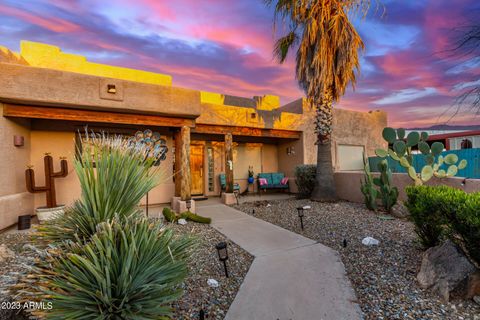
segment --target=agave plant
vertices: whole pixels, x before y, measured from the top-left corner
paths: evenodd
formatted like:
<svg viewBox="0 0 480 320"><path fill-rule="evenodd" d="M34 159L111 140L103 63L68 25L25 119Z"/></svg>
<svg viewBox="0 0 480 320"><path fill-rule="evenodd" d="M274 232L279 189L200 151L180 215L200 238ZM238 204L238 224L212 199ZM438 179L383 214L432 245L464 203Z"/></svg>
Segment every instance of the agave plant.
<svg viewBox="0 0 480 320"><path fill-rule="evenodd" d="M82 193L81 198L66 210L66 214L39 228L40 238L48 242L58 242L68 240L86 242L94 234L99 223L111 220L116 215L124 217L139 215L140 211L138 207L141 199L153 188L158 184L162 176L162 172L159 167L154 166L157 159L147 156L148 150L143 146L132 144L119 136L111 137L104 135L95 135L91 134L83 143L84 147L78 158L74 162L74 167L80 182Z"/></svg>
<svg viewBox="0 0 480 320"><path fill-rule="evenodd" d="M42 280L38 289L43 295L41 299L52 304L51 310L37 312L36 315L50 319L161 319L171 314L170 303L181 296L182 291L179 285L187 275L187 260L194 242L192 237L174 237L172 230L163 228L160 224L150 222L145 218L135 219L115 217L112 221L99 223L95 234L87 244L73 243L67 244L65 248L69 253L50 257L49 264L38 271ZM119 221L125 219L129 221Z"/></svg>

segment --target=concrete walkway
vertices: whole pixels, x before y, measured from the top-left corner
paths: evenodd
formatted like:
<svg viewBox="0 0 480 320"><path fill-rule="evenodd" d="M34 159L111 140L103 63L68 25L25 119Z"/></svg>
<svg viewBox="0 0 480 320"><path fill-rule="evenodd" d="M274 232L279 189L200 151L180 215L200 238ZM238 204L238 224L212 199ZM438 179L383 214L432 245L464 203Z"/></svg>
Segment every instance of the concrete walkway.
<svg viewBox="0 0 480 320"><path fill-rule="evenodd" d="M362 313L356 301L355 294L345 274L344 267L337 252L312 240L241 212L225 205L217 204L206 204L197 206L197 213L212 218L212 226L234 242L255 256L254 260L239 291L226 316L226 320L339 320L362 319Z"/></svg>

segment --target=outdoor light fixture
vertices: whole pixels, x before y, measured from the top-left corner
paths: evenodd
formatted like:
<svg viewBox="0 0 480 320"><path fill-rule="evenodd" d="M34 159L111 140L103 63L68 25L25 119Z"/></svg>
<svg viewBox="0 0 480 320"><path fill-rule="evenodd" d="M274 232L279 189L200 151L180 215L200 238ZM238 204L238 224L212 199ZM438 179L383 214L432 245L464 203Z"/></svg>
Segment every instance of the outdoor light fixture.
<svg viewBox="0 0 480 320"><path fill-rule="evenodd" d="M188 211L189 212L190 212L191 206L191 199L189 199L185 201L186 203L186 207Z"/></svg>
<svg viewBox="0 0 480 320"><path fill-rule="evenodd" d="M115 94L117 92L116 87L114 84L108 84L107 87L107 92L113 94Z"/></svg>
<svg viewBox="0 0 480 320"><path fill-rule="evenodd" d="M223 262L224 265L225 275L228 279L229 275L228 273L226 261L228 260L228 255L227 246L226 242L221 242L216 245L217 253L218 251L219 260Z"/></svg>
<svg viewBox="0 0 480 320"><path fill-rule="evenodd" d="M24 146L24 138L23 136L15 135L14 138L14 145L15 147L19 147Z"/></svg>
<svg viewBox="0 0 480 320"><path fill-rule="evenodd" d="M461 183L461 186L465 186L467 181L468 177L467 177L463 179Z"/></svg>
<svg viewBox="0 0 480 320"><path fill-rule="evenodd" d="M304 211L309 209L312 207L308 206L304 206L300 207L297 207L298 217L299 215L302 230L304 229L303 220L304 215Z"/></svg>

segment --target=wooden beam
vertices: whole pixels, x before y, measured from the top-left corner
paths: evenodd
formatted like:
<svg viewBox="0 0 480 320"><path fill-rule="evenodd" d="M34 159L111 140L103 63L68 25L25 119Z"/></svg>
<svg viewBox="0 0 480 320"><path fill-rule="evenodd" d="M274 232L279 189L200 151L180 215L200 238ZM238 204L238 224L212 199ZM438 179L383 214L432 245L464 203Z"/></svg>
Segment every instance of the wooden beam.
<svg viewBox="0 0 480 320"><path fill-rule="evenodd" d="M232 135L231 133L227 133L226 135L225 133L225 162L226 184L226 188L225 192L228 193L233 193L234 189L233 185L234 183L233 168L233 145L232 147L233 141Z"/></svg>
<svg viewBox="0 0 480 320"><path fill-rule="evenodd" d="M301 136L301 131L287 130L276 129L254 128L250 127L228 126L218 125L196 124L195 128L192 131L192 133L207 134L219 134L223 135L227 133L230 133L235 136L250 136L257 137L274 138L295 139L299 139Z"/></svg>
<svg viewBox="0 0 480 320"><path fill-rule="evenodd" d="M195 125L195 119L190 119L169 117L154 115L122 113L98 111L74 109L50 107L4 104L3 111L3 115L7 117L14 117L36 119L64 120L69 121L111 123L137 125L143 125L173 127L181 127L185 126L192 127Z"/></svg>

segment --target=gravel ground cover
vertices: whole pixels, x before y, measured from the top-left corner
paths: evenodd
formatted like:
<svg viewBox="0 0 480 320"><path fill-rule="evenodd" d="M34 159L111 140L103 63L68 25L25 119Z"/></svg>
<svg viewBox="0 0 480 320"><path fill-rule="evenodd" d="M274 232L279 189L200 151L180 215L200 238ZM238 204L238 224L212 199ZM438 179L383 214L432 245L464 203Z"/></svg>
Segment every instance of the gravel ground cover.
<svg viewBox="0 0 480 320"><path fill-rule="evenodd" d="M416 282L416 275L421 265L422 251L417 241L412 223L401 219L385 220L382 213L377 214L367 210L363 205L345 202L329 203L320 203L307 200L282 200L278 201L260 201L233 206L234 208L312 239L331 247L339 252L366 319L466 319L480 320L480 306L471 301L455 301L444 303L428 292L421 289ZM296 207L310 205L312 209L305 211L304 222L304 230L301 229ZM366 246L361 243L362 238L370 236L380 241L379 246ZM346 239L346 247L343 246Z"/></svg>
<svg viewBox="0 0 480 320"><path fill-rule="evenodd" d="M168 224L178 234L188 234L197 237L198 244L189 263L189 274L183 285L184 294L180 300L173 304L174 312L172 319L199 319L200 310L204 309L205 319L223 319L239 288L253 260L252 256L226 238L220 233L208 225L189 222L187 225ZM11 293L8 289L17 282L19 278L27 274L30 267L41 252L29 243L30 235L23 233L15 233L11 234L0 234L0 245L5 245L9 250L14 251L15 255L0 262L0 302L10 300ZM223 264L219 261L215 245L222 241L227 242L229 255L227 263L230 278L225 278ZM18 315L0 309L0 320L7 319L25 319L23 314ZM207 283L207 279L216 279L220 285L216 288L210 287Z"/></svg>
<svg viewBox="0 0 480 320"><path fill-rule="evenodd" d="M189 275L184 284L184 294L182 298L174 304L175 314L171 319L199 319L199 313L202 308L205 313L205 319L224 319L227 311L230 305L233 301L254 258L244 250L230 241L217 231L208 225L192 223L186 225L171 225L175 231L181 234L192 234L198 237L199 244L194 253L189 263L190 270ZM229 278L225 277L223 264L219 260L215 245L222 241L227 242L227 248L229 255L227 263ZM206 281L211 278L218 281L219 285L217 288L210 287Z"/></svg>

